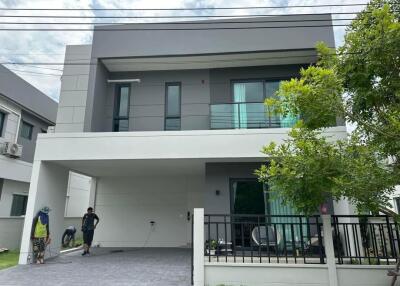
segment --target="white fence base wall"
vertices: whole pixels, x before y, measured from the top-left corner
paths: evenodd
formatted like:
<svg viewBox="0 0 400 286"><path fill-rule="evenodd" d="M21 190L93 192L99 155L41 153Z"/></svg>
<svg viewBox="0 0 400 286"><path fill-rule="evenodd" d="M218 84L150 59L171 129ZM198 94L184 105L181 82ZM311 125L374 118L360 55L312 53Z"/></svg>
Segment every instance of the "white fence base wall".
<svg viewBox="0 0 400 286"><path fill-rule="evenodd" d="M328 286L330 283L327 265L299 265L277 264L257 264L235 263L205 263L205 286L287 286L291 285L312 286ZM375 286L390 285L391 278L386 275L388 269L395 266L367 266L337 265L338 283L339 286Z"/></svg>
<svg viewBox="0 0 400 286"><path fill-rule="evenodd" d="M296 285L329 286L328 269L326 265L304 265L268 264L222 263L209 264L205 264L205 286L215 286L219 285L230 286L283 286Z"/></svg>

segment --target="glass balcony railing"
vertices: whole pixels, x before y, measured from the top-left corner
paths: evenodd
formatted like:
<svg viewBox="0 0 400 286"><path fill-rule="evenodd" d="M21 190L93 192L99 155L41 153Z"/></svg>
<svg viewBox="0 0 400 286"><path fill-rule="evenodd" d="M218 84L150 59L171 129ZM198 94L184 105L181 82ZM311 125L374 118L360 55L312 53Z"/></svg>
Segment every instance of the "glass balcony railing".
<svg viewBox="0 0 400 286"><path fill-rule="evenodd" d="M210 106L211 110L210 109L211 114L210 118L211 124L210 123L211 129L240 129L263 128L290 128L297 122L298 118L297 116L281 116L268 111L264 103L230 103L228 104L214 104Z"/></svg>

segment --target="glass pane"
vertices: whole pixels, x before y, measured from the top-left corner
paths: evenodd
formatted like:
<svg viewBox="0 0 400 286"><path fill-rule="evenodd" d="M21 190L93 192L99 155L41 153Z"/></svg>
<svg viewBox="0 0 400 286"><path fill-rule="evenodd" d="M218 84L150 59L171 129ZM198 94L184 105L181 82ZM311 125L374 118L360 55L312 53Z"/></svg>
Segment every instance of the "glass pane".
<svg viewBox="0 0 400 286"><path fill-rule="evenodd" d="M118 119L114 121L114 131L121 131L119 132L129 131L129 120L127 119L122 119L118 120Z"/></svg>
<svg viewBox="0 0 400 286"><path fill-rule="evenodd" d="M27 200L27 196L19 195L13 195L13 199L11 211L11 216L18 216L25 215L26 211Z"/></svg>
<svg viewBox="0 0 400 286"><path fill-rule="evenodd" d="M21 129L21 137L28 139L31 139L32 137L32 132L33 126L25 122L23 122Z"/></svg>
<svg viewBox="0 0 400 286"><path fill-rule="evenodd" d="M234 102L263 102L264 98L263 86L263 82L261 81L259 82L251 82L235 83L233 84L234 98Z"/></svg>
<svg viewBox="0 0 400 286"><path fill-rule="evenodd" d="M266 123L266 109L264 103L249 103L247 104L240 104L240 112L242 116L240 124L242 129L243 128L265 128L267 124ZM245 110L245 114L243 114L243 110Z"/></svg>
<svg viewBox="0 0 400 286"><path fill-rule="evenodd" d="M269 81L265 83L266 93L266 98L271 97L275 97L276 95L276 91L279 89L280 81Z"/></svg>
<svg viewBox="0 0 400 286"><path fill-rule="evenodd" d="M233 214L256 215L265 215L265 199L263 189L263 185L256 180L244 180L242 181L237 181L233 182L231 190L232 204L232 210ZM234 225L234 236L236 245L239 245L243 247L251 246L251 233L253 229L253 225L248 223L240 224L239 223ZM263 221L256 217L239 217L234 218L235 222L245 221L254 223L254 227L258 223L263 223Z"/></svg>
<svg viewBox="0 0 400 286"><path fill-rule="evenodd" d="M122 87L120 88L119 105L118 115L121 117L125 116L128 117L129 109L129 87L125 86L127 87Z"/></svg>
<svg viewBox="0 0 400 286"><path fill-rule="evenodd" d="M169 117L176 117L180 116L180 86L176 85L172 86L173 85L169 85L168 87L167 85L167 105L166 116Z"/></svg>
<svg viewBox="0 0 400 286"><path fill-rule="evenodd" d="M238 120L238 112L233 111L237 109L237 104L217 104L215 105L211 105L211 129L227 129L238 128L239 121Z"/></svg>
<svg viewBox="0 0 400 286"><path fill-rule="evenodd" d="M0 112L0 137L1 137L3 133L3 129L5 118L5 114L2 112Z"/></svg>
<svg viewBox="0 0 400 286"><path fill-rule="evenodd" d="M165 127L166 130L180 130L180 118L166 118Z"/></svg>

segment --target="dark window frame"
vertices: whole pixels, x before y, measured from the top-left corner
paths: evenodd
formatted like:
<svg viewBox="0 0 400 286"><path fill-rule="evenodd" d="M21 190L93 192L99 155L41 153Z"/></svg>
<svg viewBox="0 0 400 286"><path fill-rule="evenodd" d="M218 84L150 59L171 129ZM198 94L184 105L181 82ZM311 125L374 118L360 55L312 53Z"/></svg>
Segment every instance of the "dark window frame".
<svg viewBox="0 0 400 286"><path fill-rule="evenodd" d="M113 112L112 131L115 132L123 132L116 128L117 124L116 123L122 120L127 120L128 122L128 131L129 129L129 121L130 107L131 89L131 85L129 84L118 84L115 86L114 107ZM128 87L128 104L127 108L128 108L127 112L127 116L120 116L119 114L121 91L124 87ZM118 126L119 128L119 123Z"/></svg>
<svg viewBox="0 0 400 286"><path fill-rule="evenodd" d="M164 118L164 130L168 131L170 129L167 129L167 124L166 124L168 119L179 119L179 129L176 129L175 131L177 130L181 130L182 106L181 107L182 97L182 83L180 82L166 82L165 85L165 99ZM168 88L171 86L178 86L179 88L179 116L169 116L167 115L168 107ZM174 131L173 129L169 131Z"/></svg>
<svg viewBox="0 0 400 286"><path fill-rule="evenodd" d="M279 82L292 79L289 77L272 77L268 78L257 78L237 79L232 79L230 82L230 98L231 102L229 103L239 103L234 101L234 84L237 83L249 83L262 82L263 84L263 101L251 102L242 102L245 103L263 103L266 98L266 83L269 82L275 82L279 81Z"/></svg>
<svg viewBox="0 0 400 286"><path fill-rule="evenodd" d="M399 214L400 212L400 197L394 197L393 199L395 207L396 212Z"/></svg>
<svg viewBox="0 0 400 286"><path fill-rule="evenodd" d="M32 140L33 134L34 125L24 120L22 120L21 128L20 133L20 137L21 137L27 140ZM28 137L23 136L22 130L24 125L25 125L29 126L30 130L29 128L29 133Z"/></svg>
<svg viewBox="0 0 400 286"><path fill-rule="evenodd" d="M2 178L0 178L0 200L1 202L3 188L4 184L4 179Z"/></svg>
<svg viewBox="0 0 400 286"><path fill-rule="evenodd" d="M20 194L13 194L12 205L11 204L10 216L22 216L26 214L26 211L28 199L28 195ZM17 215L15 212L15 198L17 197L23 197L23 206L21 211L20 209Z"/></svg>
<svg viewBox="0 0 400 286"><path fill-rule="evenodd" d="M4 136L3 135L4 128L6 119L7 113L6 113L1 110L0 111L0 137Z"/></svg>

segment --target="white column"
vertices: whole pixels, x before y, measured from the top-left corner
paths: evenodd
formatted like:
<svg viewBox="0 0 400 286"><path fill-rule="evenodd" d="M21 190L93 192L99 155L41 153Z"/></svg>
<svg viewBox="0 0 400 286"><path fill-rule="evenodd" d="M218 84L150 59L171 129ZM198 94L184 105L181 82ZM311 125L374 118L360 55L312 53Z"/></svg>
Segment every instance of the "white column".
<svg viewBox="0 0 400 286"><path fill-rule="evenodd" d="M86 207L93 207L95 210L96 206L95 207L96 200L97 182L97 178L95 177L91 177L90 187L89 194L89 205Z"/></svg>
<svg viewBox="0 0 400 286"><path fill-rule="evenodd" d="M194 286L204 286L204 208L194 208L193 229L193 276Z"/></svg>
<svg viewBox="0 0 400 286"><path fill-rule="evenodd" d="M323 237L326 259L326 261L328 268L329 286L338 286L336 263L334 249L333 238L332 234L331 217L330 215L321 215L323 226Z"/></svg>
<svg viewBox="0 0 400 286"><path fill-rule="evenodd" d="M61 237L63 232L64 222L65 205L68 179L68 170L55 164L39 161L35 161L33 164L31 181L22 237L20 251L19 264L28 264L28 257L31 253L31 243L30 236L33 218L43 206L47 206L52 210L49 214L49 220L51 243L47 249L46 256L53 256L58 255L61 247Z"/></svg>

